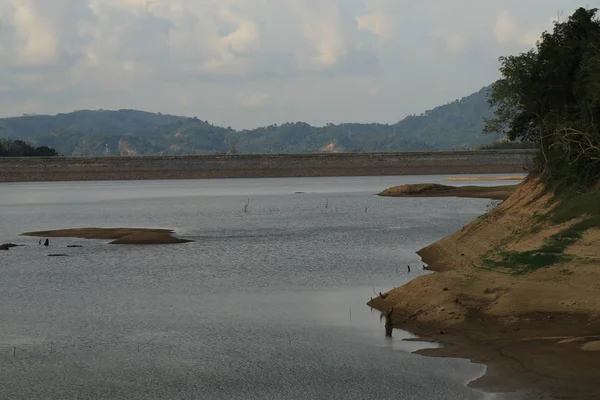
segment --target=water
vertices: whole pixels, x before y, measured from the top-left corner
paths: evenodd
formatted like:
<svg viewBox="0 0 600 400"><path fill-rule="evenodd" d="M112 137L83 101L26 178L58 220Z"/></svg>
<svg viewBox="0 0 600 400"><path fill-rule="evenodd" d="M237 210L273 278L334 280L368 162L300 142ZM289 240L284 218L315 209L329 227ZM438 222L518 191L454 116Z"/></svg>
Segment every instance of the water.
<svg viewBox="0 0 600 400"><path fill-rule="evenodd" d="M464 360L424 358L410 353L431 344L403 341L412 335L395 329L393 338L386 338L379 314L364 305L371 295L400 285L423 273L416 250L448 234L484 212L489 201L478 199L404 199L373 196L388 186L405 183L444 182L442 176L404 177L312 178L0 184L0 243L8 241L28 245L0 253L0 398L21 399L50 398L149 399L483 399L491 396L468 389L465 384L481 375L486 368ZM25 231L85 227L158 227L175 229L177 234L196 241L188 244L141 247L108 245L103 241L51 238L49 250L37 244L39 239L17 236ZM46 257L56 252L70 254L64 258ZM67 248L67 244L82 244L83 248ZM410 275L405 271L408 263L414 266Z"/></svg>

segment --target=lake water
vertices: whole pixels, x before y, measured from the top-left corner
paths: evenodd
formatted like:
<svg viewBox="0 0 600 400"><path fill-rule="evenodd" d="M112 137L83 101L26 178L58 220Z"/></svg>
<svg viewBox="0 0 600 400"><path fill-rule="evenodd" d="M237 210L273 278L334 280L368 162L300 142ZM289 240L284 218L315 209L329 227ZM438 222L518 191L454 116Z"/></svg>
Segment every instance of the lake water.
<svg viewBox="0 0 600 400"><path fill-rule="evenodd" d="M379 314L365 305L371 295L400 285L423 273L415 251L445 236L484 212L489 200L473 199L405 199L374 196L389 185L423 182L446 183L443 176L395 177L305 178L0 184L0 241L28 245L0 253L0 398L13 399L393 399L480 399L497 397L468 389L465 384L481 375L486 368L464 360L425 358L410 353L429 344L403 341L412 335L395 329L393 338L386 338ZM109 245L104 241L50 238L50 249L38 245L38 239L18 236L25 231L86 227L156 227L176 229L177 235L195 240L189 244L141 247ZM68 253L66 258L47 257L48 253ZM71 244L82 244L83 248L66 248ZM408 264L415 266L410 274L405 270Z"/></svg>

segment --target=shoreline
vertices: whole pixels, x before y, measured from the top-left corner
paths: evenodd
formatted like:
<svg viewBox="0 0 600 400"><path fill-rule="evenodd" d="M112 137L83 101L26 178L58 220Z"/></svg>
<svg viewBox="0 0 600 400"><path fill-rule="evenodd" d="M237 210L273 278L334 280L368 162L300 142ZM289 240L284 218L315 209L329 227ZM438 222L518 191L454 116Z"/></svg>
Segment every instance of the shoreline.
<svg viewBox="0 0 600 400"><path fill-rule="evenodd" d="M386 189L377 195L388 197L453 197L476 198L480 198L498 200L505 200L515 191L518 185L486 186L450 186L438 184L406 184L404 185L396 186ZM449 180L454 178L446 178Z"/></svg>
<svg viewBox="0 0 600 400"><path fill-rule="evenodd" d="M111 240L110 244L133 245L181 244L192 242L192 240L182 239L174 236L174 231L167 229L133 228L74 228L70 229L64 229L45 231L29 232L23 233L19 236L58 238L75 238L105 240Z"/></svg>
<svg viewBox="0 0 600 400"><path fill-rule="evenodd" d="M368 302L369 306L387 314L391 309L392 326L411 332L427 341L439 343L441 348L416 351L423 356L463 358L487 366L485 375L469 383L468 387L494 392L532 391L559 399L600 399L600 356L600 320L598 292L600 288L599 251L597 246L600 230L589 230L575 248L566 250L578 258L560 265L517 274L494 268L485 263L491 249L499 248L522 252L538 247L544 238L565 227L551 227L541 233L531 228L531 218L538 213L547 212L552 198L532 179L528 179L501 205L450 235L416 252L434 273L421 276Z"/></svg>
<svg viewBox="0 0 600 400"><path fill-rule="evenodd" d="M260 155L153 156L143 157L92 157L0 158L0 182L86 181L103 180L152 180L289 177L383 176L404 175L490 174L523 173L533 165L533 153L525 151L454 151L450 152L371 153Z"/></svg>

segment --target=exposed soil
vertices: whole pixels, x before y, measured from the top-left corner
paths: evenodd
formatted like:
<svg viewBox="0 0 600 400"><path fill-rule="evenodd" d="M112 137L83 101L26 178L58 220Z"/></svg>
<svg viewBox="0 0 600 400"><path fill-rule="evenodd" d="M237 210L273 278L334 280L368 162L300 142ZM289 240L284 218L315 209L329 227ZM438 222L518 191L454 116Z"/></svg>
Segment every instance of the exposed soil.
<svg viewBox="0 0 600 400"><path fill-rule="evenodd" d="M459 187L436 184L407 184L389 188L380 193L379 196L400 197L457 197L480 198L484 198L502 200L507 199L516 189L517 185L510 185L489 187L479 186L463 186Z"/></svg>
<svg viewBox="0 0 600 400"><path fill-rule="evenodd" d="M369 302L370 306L386 312L393 308L392 319L394 326L411 331L443 344L443 348L420 351L424 355L467 358L488 365L487 374L470 385L494 391L507 391L521 389L536 389L550 394L557 399L600 399L600 318L600 229L591 228L564 252L571 257L558 264L523 272L517 264L514 270L497 267L485 261L492 251L526 252L537 248L552 235L578 221L548 226L540 230L532 229L536 215L546 213L552 206L553 199L538 182L532 179L521 184L511 196L498 207L451 235L417 252L430 269L439 273L422 276Z"/></svg>
<svg viewBox="0 0 600 400"><path fill-rule="evenodd" d="M527 177L525 176L500 176L496 177L453 177L447 178L444 180L451 181L506 181L519 180L523 180Z"/></svg>
<svg viewBox="0 0 600 400"><path fill-rule="evenodd" d="M67 237L89 239L112 239L111 244L149 245L154 244L174 244L190 242L192 241L173 237L173 230L161 229L131 228L76 228L70 229L22 233L23 236L43 237L52 238Z"/></svg>

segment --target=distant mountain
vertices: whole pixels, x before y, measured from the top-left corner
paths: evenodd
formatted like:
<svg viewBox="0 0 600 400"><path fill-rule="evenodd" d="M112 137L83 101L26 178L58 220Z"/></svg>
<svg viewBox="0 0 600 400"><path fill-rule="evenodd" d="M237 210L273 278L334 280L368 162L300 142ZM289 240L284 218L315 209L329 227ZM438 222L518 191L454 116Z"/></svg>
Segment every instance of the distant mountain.
<svg viewBox="0 0 600 400"><path fill-rule="evenodd" d="M475 93L460 100L427 111L420 115L412 115L395 124L360 123L330 124L323 127L316 127L300 122L275 125L249 130L237 131L230 128L218 127L200 119L130 110L109 111L105 110L90 111L86 110L52 116L36 115L0 119L0 138L26 140L38 146L52 147L62 154L76 156L96 156L108 153L112 155L164 155L230 153L291 153L410 151L463 149L474 148L498 140L499 136L483 135L484 118L492 115L487 100L488 86Z"/></svg>

